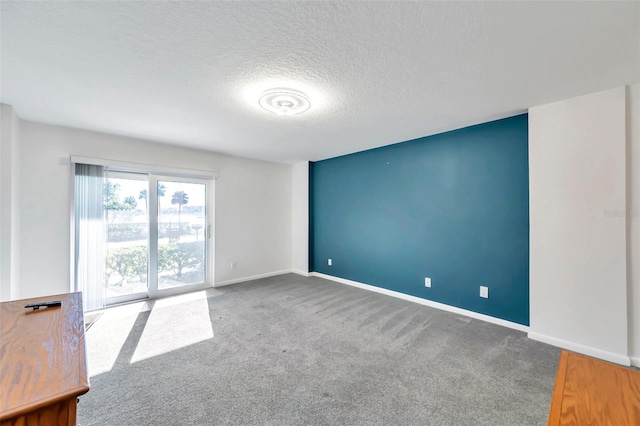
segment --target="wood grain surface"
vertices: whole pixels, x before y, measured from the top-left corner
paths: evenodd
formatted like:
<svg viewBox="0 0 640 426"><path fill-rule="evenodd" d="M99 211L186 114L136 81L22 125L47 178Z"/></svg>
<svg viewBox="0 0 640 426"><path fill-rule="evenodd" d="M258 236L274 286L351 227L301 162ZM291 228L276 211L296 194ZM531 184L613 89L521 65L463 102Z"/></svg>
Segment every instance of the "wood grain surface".
<svg viewBox="0 0 640 426"><path fill-rule="evenodd" d="M61 401L41 408L31 412L13 417L7 420L1 420L0 426L40 426L71 425L75 425L76 413L76 402L74 397L70 399Z"/></svg>
<svg viewBox="0 0 640 426"><path fill-rule="evenodd" d="M76 397L90 390L87 373L81 293L73 293L0 303L0 396L0 420L4 421L45 407L55 411L57 416L68 416L71 409L75 422L75 405ZM62 300L62 308L42 308L36 311L23 308L27 303ZM73 407L65 405L65 401L73 401Z"/></svg>
<svg viewBox="0 0 640 426"><path fill-rule="evenodd" d="M627 368L574 353L563 351L561 355L550 411L548 425L602 425L621 426L626 425L635 426L640 425L640 372Z"/></svg>

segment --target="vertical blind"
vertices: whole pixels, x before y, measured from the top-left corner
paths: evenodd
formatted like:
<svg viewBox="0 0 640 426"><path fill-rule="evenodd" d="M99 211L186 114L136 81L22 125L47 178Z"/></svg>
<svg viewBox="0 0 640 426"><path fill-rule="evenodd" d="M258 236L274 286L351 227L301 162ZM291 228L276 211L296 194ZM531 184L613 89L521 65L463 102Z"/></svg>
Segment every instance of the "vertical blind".
<svg viewBox="0 0 640 426"><path fill-rule="evenodd" d="M103 166L75 163L75 194L74 211L75 235L75 268L74 275L75 289L83 293L84 310L100 309L105 306L104 264L105 254L105 234L106 230L103 218L103 200L104 170Z"/></svg>

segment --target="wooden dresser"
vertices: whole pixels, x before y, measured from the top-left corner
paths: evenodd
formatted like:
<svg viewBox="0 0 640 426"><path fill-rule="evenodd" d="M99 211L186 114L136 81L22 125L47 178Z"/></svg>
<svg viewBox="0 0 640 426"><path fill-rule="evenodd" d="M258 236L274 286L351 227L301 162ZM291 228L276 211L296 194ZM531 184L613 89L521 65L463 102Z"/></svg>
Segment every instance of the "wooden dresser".
<svg viewBox="0 0 640 426"><path fill-rule="evenodd" d="M548 425L590 425L635 426L640 425L640 372L614 364L566 351L562 351L560 358L554 391L551 404Z"/></svg>
<svg viewBox="0 0 640 426"><path fill-rule="evenodd" d="M75 425L77 398L89 390L89 383L86 366L86 357L84 327L81 293L73 293L0 303L0 426L37 425ZM62 301L62 307L42 308L38 310L24 309L27 303Z"/></svg>

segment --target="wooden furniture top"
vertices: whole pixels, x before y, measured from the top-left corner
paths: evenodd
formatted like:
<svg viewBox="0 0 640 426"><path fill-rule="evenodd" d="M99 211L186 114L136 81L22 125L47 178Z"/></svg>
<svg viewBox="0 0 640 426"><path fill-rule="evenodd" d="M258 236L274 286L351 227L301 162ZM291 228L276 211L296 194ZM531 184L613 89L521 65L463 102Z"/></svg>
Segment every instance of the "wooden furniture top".
<svg viewBox="0 0 640 426"><path fill-rule="evenodd" d="M6 419L29 412L44 406L85 393L90 389L87 373L84 334L84 324L81 293L72 293L0 303L0 419ZM30 303L56 301L62 301L62 307L44 308L37 310L25 309L25 305Z"/></svg>
<svg viewBox="0 0 640 426"><path fill-rule="evenodd" d="M613 364L570 352L562 351L551 404L548 425L640 425L640 372Z"/></svg>

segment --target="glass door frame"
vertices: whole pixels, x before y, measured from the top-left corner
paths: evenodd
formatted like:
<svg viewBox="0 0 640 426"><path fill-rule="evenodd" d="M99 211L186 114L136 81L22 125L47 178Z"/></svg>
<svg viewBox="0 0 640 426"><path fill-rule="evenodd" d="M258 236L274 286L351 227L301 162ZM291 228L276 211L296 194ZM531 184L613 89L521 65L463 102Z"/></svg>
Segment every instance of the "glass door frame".
<svg viewBox="0 0 640 426"><path fill-rule="evenodd" d="M146 291L125 294L117 296L105 297L104 302L106 306L110 306L129 302L139 300L149 299L149 265L150 241L149 237L151 229L149 221L150 217L149 210L147 206L147 223L149 232L147 234L147 287ZM125 179L145 181L149 186L150 173L142 173L134 171L123 170L105 167L104 174L105 183L110 178L109 174L113 174L115 179ZM132 179L136 175L145 177L145 179ZM105 263L107 254L105 249Z"/></svg>
<svg viewBox="0 0 640 426"><path fill-rule="evenodd" d="M214 279L214 248L212 234L213 212L215 211L213 202L214 198L213 193L214 186L211 179L185 177L174 175L163 175L151 173L144 173L148 177L147 202L148 227L147 282L147 291L139 292L106 298L105 305L109 306L146 299L154 299L213 287ZM192 183L205 185L205 228L203 234L205 241L205 265L204 282L159 290L158 284L159 280L158 271L158 237L159 233L158 220L160 213L158 209L158 195L157 186L159 181L167 182ZM107 171L125 174L130 173L137 174L141 173L111 169Z"/></svg>
<svg viewBox="0 0 640 426"><path fill-rule="evenodd" d="M213 215L214 209L213 202L214 198L213 191L214 186L211 179L185 177L172 175L150 174L149 175L149 206L154 206L154 214L149 213L149 248L148 267L149 271L148 288L148 299L154 299L213 287L214 279L214 248L212 234ZM204 282L195 284L189 284L171 288L159 289L158 261L159 231L158 219L160 215L158 200L158 181L168 182L203 184L205 188L205 226L203 234L205 245L205 265Z"/></svg>

